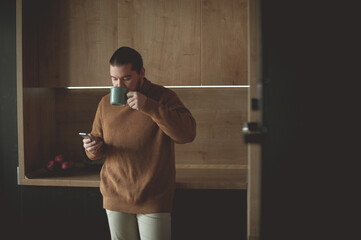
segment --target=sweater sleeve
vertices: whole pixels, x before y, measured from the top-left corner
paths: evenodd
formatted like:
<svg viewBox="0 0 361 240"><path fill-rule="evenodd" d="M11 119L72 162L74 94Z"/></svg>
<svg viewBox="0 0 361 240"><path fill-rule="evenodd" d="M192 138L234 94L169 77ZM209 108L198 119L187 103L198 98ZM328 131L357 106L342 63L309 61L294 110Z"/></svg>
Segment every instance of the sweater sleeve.
<svg viewBox="0 0 361 240"><path fill-rule="evenodd" d="M177 143L185 143L192 142L196 135L196 122L189 110L185 107L176 94L173 91L169 90L160 98L159 102L149 97L148 97L144 107L140 110L144 113L151 117L156 124L161 128L161 130Z"/></svg>
<svg viewBox="0 0 361 240"><path fill-rule="evenodd" d="M102 109L102 100L98 105L98 106L93 123L92 128L91 135L97 138L103 139L102 120L102 113L101 115ZM103 146L98 150L97 154L93 154L85 150L86 155L87 155L90 160L95 160L99 159L103 157L103 153L104 143Z"/></svg>

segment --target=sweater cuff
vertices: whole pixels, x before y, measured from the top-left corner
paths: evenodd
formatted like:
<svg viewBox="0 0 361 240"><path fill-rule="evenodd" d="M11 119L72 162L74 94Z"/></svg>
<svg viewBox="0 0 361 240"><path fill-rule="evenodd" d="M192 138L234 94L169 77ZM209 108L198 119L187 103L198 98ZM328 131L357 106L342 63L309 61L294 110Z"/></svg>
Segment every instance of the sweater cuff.
<svg viewBox="0 0 361 240"><path fill-rule="evenodd" d="M101 158L101 156L98 156L99 154L96 155L92 153L87 151L86 149L85 152L87 156L90 160L97 160Z"/></svg>

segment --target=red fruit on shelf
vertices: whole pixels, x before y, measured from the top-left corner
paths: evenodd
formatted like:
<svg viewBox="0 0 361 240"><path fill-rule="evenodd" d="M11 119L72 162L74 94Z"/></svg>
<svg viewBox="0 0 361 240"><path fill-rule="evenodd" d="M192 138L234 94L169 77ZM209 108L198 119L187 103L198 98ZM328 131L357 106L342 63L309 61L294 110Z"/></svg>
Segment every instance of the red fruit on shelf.
<svg viewBox="0 0 361 240"><path fill-rule="evenodd" d="M71 168L73 165L74 164L70 161L64 161L63 163L62 161L61 168L62 170L66 170Z"/></svg>
<svg viewBox="0 0 361 240"><path fill-rule="evenodd" d="M50 162L49 160L46 166L47 169L50 170L54 170L55 166L55 161L54 160L50 160Z"/></svg>
<svg viewBox="0 0 361 240"><path fill-rule="evenodd" d="M64 156L61 154L59 154L55 156L54 160L57 162L63 162L64 160Z"/></svg>

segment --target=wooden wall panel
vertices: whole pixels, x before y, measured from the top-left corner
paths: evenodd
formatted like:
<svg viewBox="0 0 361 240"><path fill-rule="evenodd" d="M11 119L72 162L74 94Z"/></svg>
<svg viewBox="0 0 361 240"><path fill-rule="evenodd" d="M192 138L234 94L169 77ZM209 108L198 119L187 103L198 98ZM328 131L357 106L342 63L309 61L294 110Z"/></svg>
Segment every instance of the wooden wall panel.
<svg viewBox="0 0 361 240"><path fill-rule="evenodd" d="M21 74L23 80L22 82L24 87L39 87L39 81L38 77L39 73L39 61L38 56L39 48L38 44L39 38L38 40L39 23L40 21L38 4L33 4L32 1L24 1L21 7L22 13L22 18L21 25L19 21L17 28L22 30L21 58L23 63L22 70L23 70ZM20 56L17 57L20 58Z"/></svg>
<svg viewBox="0 0 361 240"><path fill-rule="evenodd" d="M86 159L82 144L82 138L77 134L80 132L84 132L88 133L91 131L93 122L98 104L102 97L110 92L108 89L82 90L76 90L56 89L56 118L57 132L56 146L59 152L62 152L75 162L82 162Z"/></svg>
<svg viewBox="0 0 361 240"><path fill-rule="evenodd" d="M151 0L147 1L141 0L119 0L118 35L118 46L129 46L135 48L142 54L146 71L146 75L152 82L167 86L174 85L200 85L200 1L188 0Z"/></svg>
<svg viewBox="0 0 361 240"><path fill-rule="evenodd" d="M231 169L233 168L225 169L220 168L218 169L213 169L191 168L187 169L177 167L176 172L176 184L178 188L193 189L247 189L247 169Z"/></svg>
<svg viewBox="0 0 361 240"><path fill-rule="evenodd" d="M41 18L39 29L39 76L40 86L47 87L86 86L97 86L110 85L109 70L109 60L117 45L117 0L79 0L75 1L67 0L31 1L38 5L39 11Z"/></svg>
<svg viewBox="0 0 361 240"><path fill-rule="evenodd" d="M178 187L187 188L246 189L247 157L247 147L244 143L241 129L247 118L247 88L172 88L191 111L197 122L197 136L194 142L186 144L176 144L176 155L177 181ZM80 90L32 88L24 90L24 115L25 143L26 169L31 172L43 168L46 162L56 154L61 153L75 162L82 162L86 161L81 139L77 132L90 132L98 103L102 97L108 93L109 89ZM89 175L79 172L81 178ZM95 183L89 183L92 187Z"/></svg>
<svg viewBox="0 0 361 240"><path fill-rule="evenodd" d="M32 45L24 49L25 59L29 59L25 68L31 68L26 72L31 75L30 86L51 87L78 86L99 86L110 85L109 76L108 61L114 50L123 45L134 47L143 55L147 77L154 82L163 85L224 85L247 84L247 23L248 0L231 0L227 1L213 0L154 0L150 1L138 0L81 0L77 1L63 0L33 0L31 6L27 4L25 14L37 27L24 27L24 36L31 36L27 45ZM31 53L32 49L38 49L38 53ZM25 33L34 31L33 35Z"/></svg>
<svg viewBox="0 0 361 240"><path fill-rule="evenodd" d="M197 88L187 89L173 89L188 108L189 108L197 122L197 136L193 143L185 144L176 144L176 164L212 165L217 169L217 165L222 168L227 168L228 165L236 165L246 167L248 151L243 139L242 130L243 123L247 121L248 114L247 106L248 102L247 97L247 88Z"/></svg>
<svg viewBox="0 0 361 240"><path fill-rule="evenodd" d="M227 168L235 165L239 169L241 164L245 169L247 165L247 145L243 142L242 127L244 122L247 121L247 88L218 88L214 89L194 88L174 88L173 90L190 110L197 122L197 136L194 142L186 144L176 144L176 163L182 166L191 164L195 166L200 165L210 165L211 168L217 165L223 168ZM90 90L76 90L56 89L56 115L57 137L57 147L58 149L71 154L74 158L83 158L81 150L81 140L77 134L79 132L90 132L96 109L101 97L110 91L106 89Z"/></svg>
<svg viewBox="0 0 361 240"><path fill-rule="evenodd" d="M225 1L219 0L202 0L202 37L201 41L202 49L201 51L202 67L201 77L202 85L248 85L248 0L229 0Z"/></svg>
<svg viewBox="0 0 361 240"><path fill-rule="evenodd" d="M47 161L50 160L55 152L55 141L56 137L55 132L56 127L55 120L55 100L54 93L51 89L39 88L24 88L23 106L24 142L24 152L25 172L26 174L44 167Z"/></svg>

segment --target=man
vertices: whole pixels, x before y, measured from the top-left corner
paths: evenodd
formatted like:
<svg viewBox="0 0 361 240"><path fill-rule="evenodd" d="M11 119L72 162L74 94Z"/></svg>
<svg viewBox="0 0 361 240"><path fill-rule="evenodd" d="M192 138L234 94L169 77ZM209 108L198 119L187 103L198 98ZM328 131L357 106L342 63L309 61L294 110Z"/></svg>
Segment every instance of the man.
<svg viewBox="0 0 361 240"><path fill-rule="evenodd" d="M196 123L190 112L182 103L174 92L161 86L152 83L145 78L145 72L141 55L133 49L128 47L120 47L113 55L110 60L110 75L114 87L123 87L129 89L127 105L121 107L110 105L110 94L103 97L98 106L91 133L96 140L83 139L83 145L89 158L95 160L103 157L106 159L100 173L100 188L103 198L103 206L106 210L112 239L154 239L159 240L171 238L171 221L170 217L175 189L175 164L174 143L187 143L194 140L196 133Z"/></svg>

